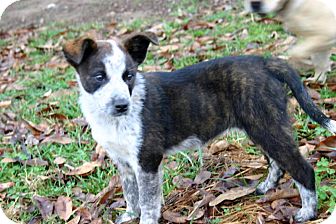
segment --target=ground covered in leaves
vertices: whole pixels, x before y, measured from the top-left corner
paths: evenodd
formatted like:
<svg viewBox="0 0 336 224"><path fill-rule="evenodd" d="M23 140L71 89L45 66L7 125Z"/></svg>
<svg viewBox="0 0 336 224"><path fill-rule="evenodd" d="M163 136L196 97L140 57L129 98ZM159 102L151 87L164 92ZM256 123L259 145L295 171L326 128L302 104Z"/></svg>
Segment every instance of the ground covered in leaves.
<svg viewBox="0 0 336 224"><path fill-rule="evenodd" d="M87 33L103 38L127 34L133 31L151 30L160 37L161 46L152 46L145 63L140 69L144 71L172 70L215 57L245 54L282 55L293 41L283 30L279 22L271 18L261 18L243 14L241 4L228 4L232 1L221 1L216 7L190 0L185 0L171 11L170 20L156 21L135 19L131 22L87 23L80 25L66 25L52 24L38 28L16 29L0 33L0 163L0 203L10 218L25 223L112 223L116 216L126 210L117 171L101 147L92 140L89 129L79 110L77 103L77 89L73 69L68 66L61 53L61 47L65 41ZM234 132L221 136L202 149L181 152L164 159L164 185L165 204L162 210L162 223L272 223L293 222L292 216L301 206L299 195L288 175L282 179L279 187L263 196L254 196L255 186L266 176L267 170L266 162L258 148L241 133ZM317 220L309 223L316 223L326 219L335 206L336 194L335 158L336 138L308 118L289 94L289 108L293 121L293 126L300 151L315 168L319 201L319 215ZM306 83L314 100L328 116L336 120L336 71L329 75L328 82L324 85ZM306 79L313 71L303 71L302 80ZM331 59L336 61L336 49Z"/></svg>

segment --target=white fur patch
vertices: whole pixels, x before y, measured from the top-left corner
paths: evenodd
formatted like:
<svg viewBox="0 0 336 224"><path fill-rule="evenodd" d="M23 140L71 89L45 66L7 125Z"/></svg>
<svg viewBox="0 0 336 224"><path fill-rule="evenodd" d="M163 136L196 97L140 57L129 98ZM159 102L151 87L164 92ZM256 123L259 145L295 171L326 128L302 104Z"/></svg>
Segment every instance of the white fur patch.
<svg viewBox="0 0 336 224"><path fill-rule="evenodd" d="M173 154L182 150L193 149L200 147L202 147L203 144L201 140L195 136L191 136L189 137L178 144L179 145L174 146L167 150L167 151L169 154Z"/></svg>
<svg viewBox="0 0 336 224"><path fill-rule="evenodd" d="M130 100L130 95L128 87L126 83L122 80L122 75L125 70L126 64L126 58L124 53L117 45L115 41L111 40L105 41L111 45L112 49L111 53L107 55L103 60L105 67L106 74L109 80L110 81L92 94L87 93L82 87L81 90L81 95L84 100L85 97L86 104L90 104L90 107L93 108L92 113L93 111L99 116L106 116L112 114L114 109L111 103L111 99L115 99L116 98Z"/></svg>
<svg viewBox="0 0 336 224"><path fill-rule="evenodd" d="M283 174L283 172L277 164L273 159L269 158L269 168L268 175L266 179L266 180L259 184L258 188L257 186L257 191L259 191L259 193L263 193L264 194L269 190L275 188L278 183L279 180Z"/></svg>
<svg viewBox="0 0 336 224"><path fill-rule="evenodd" d="M142 142L142 128L141 113L143 106L143 101L145 97L145 87L144 80L140 74L137 74L134 87L130 101L130 106L129 113L126 115L118 117L114 117L107 113L106 111L102 106L104 100L100 101L94 95L88 94L81 86L79 101L82 111L92 130L92 136L108 153L114 162L121 160L129 163L132 168L136 171L138 168L138 162L137 155ZM99 94L111 97L114 91L115 85L109 83L100 90L99 89ZM108 74L113 76L112 72ZM112 69L114 65L110 65Z"/></svg>
<svg viewBox="0 0 336 224"><path fill-rule="evenodd" d="M309 220L315 217L317 213L317 196L316 192L309 190L302 185L296 181L295 182L295 183L300 193L300 195L302 203L302 207L298 212L295 217L296 221L300 222L304 222Z"/></svg>
<svg viewBox="0 0 336 224"><path fill-rule="evenodd" d="M334 120L330 120L328 124L326 125L329 131L335 134L336 134L336 121Z"/></svg>

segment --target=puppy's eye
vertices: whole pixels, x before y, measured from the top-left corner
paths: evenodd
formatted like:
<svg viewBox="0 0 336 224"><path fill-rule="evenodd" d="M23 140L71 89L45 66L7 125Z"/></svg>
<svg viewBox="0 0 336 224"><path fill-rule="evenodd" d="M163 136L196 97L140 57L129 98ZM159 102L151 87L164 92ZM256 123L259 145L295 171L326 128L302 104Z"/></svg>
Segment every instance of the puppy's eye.
<svg viewBox="0 0 336 224"><path fill-rule="evenodd" d="M95 74L94 77L96 80L96 81L101 82L105 80L106 76L107 75L103 72L99 72Z"/></svg>
<svg viewBox="0 0 336 224"><path fill-rule="evenodd" d="M134 74L129 72L129 71L126 70L123 75L123 79L126 81L131 81L134 76Z"/></svg>

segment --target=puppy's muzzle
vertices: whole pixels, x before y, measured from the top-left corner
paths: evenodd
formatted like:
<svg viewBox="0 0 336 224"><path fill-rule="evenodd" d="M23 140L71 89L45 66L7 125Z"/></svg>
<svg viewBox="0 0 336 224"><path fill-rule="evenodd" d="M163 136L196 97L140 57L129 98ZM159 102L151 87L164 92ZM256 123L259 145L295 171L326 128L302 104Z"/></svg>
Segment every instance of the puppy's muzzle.
<svg viewBox="0 0 336 224"><path fill-rule="evenodd" d="M116 116L120 116L126 114L129 109L129 101L126 99L119 99L115 100L113 104L114 110L114 111L113 115Z"/></svg>
<svg viewBox="0 0 336 224"><path fill-rule="evenodd" d="M261 10L261 1L251 1L251 7L254 13L255 12L260 12Z"/></svg>

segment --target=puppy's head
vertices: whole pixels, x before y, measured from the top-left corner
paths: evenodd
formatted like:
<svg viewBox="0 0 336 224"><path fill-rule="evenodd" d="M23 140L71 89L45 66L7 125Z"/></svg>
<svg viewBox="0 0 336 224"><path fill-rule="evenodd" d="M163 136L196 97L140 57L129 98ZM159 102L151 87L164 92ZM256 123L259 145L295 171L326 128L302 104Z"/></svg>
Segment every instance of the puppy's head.
<svg viewBox="0 0 336 224"><path fill-rule="evenodd" d="M132 91L134 87L137 70L138 65L142 63L146 56L149 43L158 44L157 38L154 33L147 32L131 34L123 40L114 39L105 41L97 41L89 37L84 37L65 43L63 50L64 54L67 60L77 71L77 78L81 91L82 96L92 104L91 106L101 113L113 116L121 116L127 114L131 107L131 101Z"/></svg>
<svg viewBox="0 0 336 224"><path fill-rule="evenodd" d="M248 12L263 13L261 14L267 13L276 12L282 9L286 3L287 2L291 0L245 0L245 8Z"/></svg>

